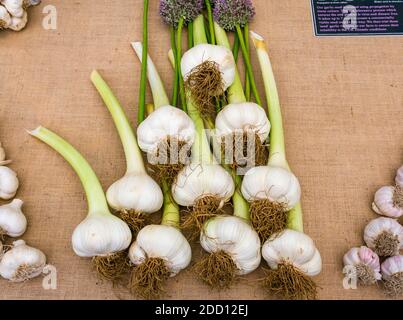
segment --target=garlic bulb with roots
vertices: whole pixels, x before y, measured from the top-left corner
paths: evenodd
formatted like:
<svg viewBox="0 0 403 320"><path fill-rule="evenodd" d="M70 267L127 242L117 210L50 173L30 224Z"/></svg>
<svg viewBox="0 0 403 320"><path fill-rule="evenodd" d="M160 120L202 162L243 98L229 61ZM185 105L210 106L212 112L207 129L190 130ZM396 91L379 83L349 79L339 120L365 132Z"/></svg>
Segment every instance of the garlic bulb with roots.
<svg viewBox="0 0 403 320"><path fill-rule="evenodd" d="M379 219L372 220L367 226L364 231L364 238L365 242L369 248L373 250L381 257L388 257L398 255L400 250L403 248L403 226L399 224L396 220L389 218L377 218Z"/></svg>
<svg viewBox="0 0 403 320"><path fill-rule="evenodd" d="M86 219L79 224L74 231L72 238L72 244L74 252L81 257L93 258L93 262L99 275L103 278L110 280L114 280L120 277L127 269L127 258L125 250L130 246L132 235L130 229L126 223L110 213L104 192L100 183L95 173L89 164L81 154L72 146L66 141L51 131L42 127L38 128L30 132L30 134L48 145L60 154L72 167L79 177L84 188L88 203L88 213Z"/></svg>
<svg viewBox="0 0 403 320"><path fill-rule="evenodd" d="M138 142L141 150L147 153L149 162L156 170L159 177L163 178L170 183L174 180L179 172L185 165L189 163L189 151L194 142L195 134L195 128L193 123L189 116L183 111L170 105L164 86L164 85L152 60L148 55L147 72L153 98L155 110L145 120L139 124L137 131ZM140 61L142 61L142 53L143 48L141 42L134 42L132 45Z"/></svg>
<svg viewBox="0 0 403 320"><path fill-rule="evenodd" d="M109 187L106 194L109 205L118 212L121 218L128 223L135 235L141 229L145 222L145 218L151 214L160 210L163 204L163 195L160 187L147 173L144 164L141 152L138 146L134 133L128 120L119 102L107 84L96 70L91 73L91 80L101 96L111 114L122 142L126 158L127 168L126 174L120 179Z"/></svg>
<svg viewBox="0 0 403 320"><path fill-rule="evenodd" d="M1 5L0 6L0 30L9 28L9 27L11 24L11 17L9 13L5 7Z"/></svg>
<svg viewBox="0 0 403 320"><path fill-rule="evenodd" d="M310 277L318 275L322 269L322 263L321 256L312 239L304 233L288 229L286 230L278 234L273 235L270 239L265 242L262 249L262 255L269 266L271 270L267 271L265 283L266 288L271 292L281 294L287 299L316 299L317 295L317 286Z"/></svg>
<svg viewBox="0 0 403 320"><path fill-rule="evenodd" d="M359 248L353 248L344 255L343 260L344 266L350 266L353 268L358 281L364 285L371 285L375 283L382 278L380 271L380 263L378 255L370 249L363 246Z"/></svg>
<svg viewBox="0 0 403 320"><path fill-rule="evenodd" d="M12 282L23 282L41 275L46 264L46 257L43 252L35 248L29 246L22 240L14 241L12 248L6 252L0 262L0 275L4 278Z"/></svg>
<svg viewBox="0 0 403 320"><path fill-rule="evenodd" d="M398 296L403 294L403 255L398 255L393 257L386 259L381 266L383 281L384 279L384 284L387 294L394 296Z"/></svg>
<svg viewBox="0 0 403 320"><path fill-rule="evenodd" d="M27 220L21 209L24 202L18 199L14 199L11 203L6 205L0 206L0 238L4 236L8 236L14 238L19 237L25 233L27 226Z"/></svg>
<svg viewBox="0 0 403 320"><path fill-rule="evenodd" d="M402 190L403 188L403 166L399 168L397 172L395 180L396 184L396 186L401 188Z"/></svg>
<svg viewBox="0 0 403 320"><path fill-rule="evenodd" d="M380 215L386 216L392 218L400 218L403 214L403 189L399 186L394 187L390 186L385 186L387 187L383 187L376 192L372 206L373 210Z"/></svg>
<svg viewBox="0 0 403 320"><path fill-rule="evenodd" d="M192 254L190 245L179 229L180 217L179 206L173 201L168 184L163 182L164 196L164 207L161 225L150 225L143 228L139 233L136 240L131 246L129 252L129 257L131 262L134 266L130 282L130 288L132 292L146 299L151 299L159 297L163 291L165 281L169 278L175 276L190 264Z"/></svg>
<svg viewBox="0 0 403 320"><path fill-rule="evenodd" d="M13 170L9 168L4 166L0 166L0 198L4 200L8 200L13 198L15 196L19 186L19 181L17 177L17 175Z"/></svg>

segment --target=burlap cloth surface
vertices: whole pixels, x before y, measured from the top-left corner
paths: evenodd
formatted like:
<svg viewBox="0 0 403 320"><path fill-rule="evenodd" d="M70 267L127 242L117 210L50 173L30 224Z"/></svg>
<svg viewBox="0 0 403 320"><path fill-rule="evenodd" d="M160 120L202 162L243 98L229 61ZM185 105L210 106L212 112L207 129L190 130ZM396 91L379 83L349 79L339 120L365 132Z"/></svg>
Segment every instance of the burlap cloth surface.
<svg viewBox="0 0 403 320"><path fill-rule="evenodd" d="M115 91L131 119L135 122L140 66L128 43L141 39L142 0L113 1L101 0L74 1L46 0L40 6L30 10L29 26L21 33L0 32L0 136L9 156L14 162L11 167L18 172L22 184L17 196L25 201L24 210L29 220L29 229L23 238L30 244L41 248L58 271L57 290L43 290L41 278L22 284L13 284L1 281L0 299L131 299L125 288L113 288L111 284L98 280L88 260L79 258L72 252L70 240L73 229L86 215L86 201L80 182L67 164L56 153L27 135L24 129L32 129L41 124L54 130L72 142L89 160L106 188L124 173L125 163L121 145L110 117L89 79L92 69L99 69ZM395 168L402 164L403 118L403 37L314 38L309 1L293 0L271 1L255 0L258 15L251 27L267 39L278 83L284 114L289 161L302 183L306 232L315 240L323 256L323 273L315 279L321 287L320 299L381 299L385 297L377 287L354 290L343 290L342 256L350 247L361 245L363 228L375 216L369 207L377 187L393 182ZM263 272L259 271L241 280L229 291L219 292L209 290L188 271L168 282L167 299L270 299L258 285ZM171 86L172 72L166 56L169 46L169 32L158 16L158 0L152 0L150 7L150 51L169 90ZM58 12L57 31L45 30L42 26L42 7L53 4ZM194 246L195 258L199 255L200 247Z"/></svg>

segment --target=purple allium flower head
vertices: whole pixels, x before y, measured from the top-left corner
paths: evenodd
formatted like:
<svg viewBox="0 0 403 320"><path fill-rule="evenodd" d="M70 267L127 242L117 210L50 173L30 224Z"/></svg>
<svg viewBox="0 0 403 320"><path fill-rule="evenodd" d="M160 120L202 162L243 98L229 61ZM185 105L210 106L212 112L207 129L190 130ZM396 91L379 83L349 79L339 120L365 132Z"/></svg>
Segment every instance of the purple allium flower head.
<svg viewBox="0 0 403 320"><path fill-rule="evenodd" d="M228 31L232 31L235 30L236 26L239 25L243 27L250 22L255 15L255 9L253 5L251 0L214 0L214 13L213 11L215 21L224 29Z"/></svg>
<svg viewBox="0 0 403 320"><path fill-rule="evenodd" d="M197 16L201 14L204 6L204 0L160 0L160 14L165 23L176 28L178 26L180 18L184 17L185 24L192 22Z"/></svg>

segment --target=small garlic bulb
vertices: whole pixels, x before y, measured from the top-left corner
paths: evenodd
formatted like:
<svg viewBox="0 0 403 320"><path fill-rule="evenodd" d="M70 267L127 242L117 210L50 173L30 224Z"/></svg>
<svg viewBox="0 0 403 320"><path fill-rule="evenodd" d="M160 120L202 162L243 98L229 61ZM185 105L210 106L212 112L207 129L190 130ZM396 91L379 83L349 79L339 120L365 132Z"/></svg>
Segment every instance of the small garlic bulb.
<svg viewBox="0 0 403 320"><path fill-rule="evenodd" d="M24 202L18 199L14 199L10 204L4 205L0 207L0 233L16 238L24 234L26 230L27 224L27 220L25 216L21 210L23 203Z"/></svg>
<svg viewBox="0 0 403 320"><path fill-rule="evenodd" d="M258 235L254 230L249 223L235 216L218 216L205 223L203 231L200 238L200 242L204 250L210 253L216 253L222 251L228 254L236 265L238 275L245 275L251 273L259 267L261 260L261 255L260 251L261 245L260 239Z"/></svg>
<svg viewBox="0 0 403 320"><path fill-rule="evenodd" d="M35 248L29 246L22 240L18 240L13 243L13 248L5 253L0 262L0 276L13 282L22 282L39 276L42 272L46 264L46 257L43 252Z"/></svg>
<svg viewBox="0 0 403 320"><path fill-rule="evenodd" d="M235 61L232 52L227 48L223 46L212 45L208 44L199 44L186 52L183 56L181 62L181 70L185 81L194 69L206 61L211 61L217 63L222 76L223 86L224 92L231 86L234 81L236 68Z"/></svg>
<svg viewBox="0 0 403 320"><path fill-rule="evenodd" d="M204 197L210 196L221 200L221 204L220 207L222 208L226 202L230 200L235 190L235 184L230 174L219 165L208 165L193 163L184 168L179 174L172 187L172 192L175 202L182 206L189 207L194 206L196 202Z"/></svg>
<svg viewBox="0 0 403 320"><path fill-rule="evenodd" d="M372 205L373 210L380 215L386 216L392 218L400 218L403 214L403 194L400 188L389 186L385 186L387 187L383 187L376 192L373 204Z"/></svg>
<svg viewBox="0 0 403 320"><path fill-rule="evenodd" d="M160 210L163 204L163 195L161 189L157 183L149 176L145 173L142 172L138 173L126 174L124 177L113 184L107 191L106 195L109 205L114 209L118 211L127 210L131 209L137 213L151 214Z"/></svg>
<svg viewBox="0 0 403 320"><path fill-rule="evenodd" d="M363 246L359 248L353 248L348 252L344 255L343 260L345 266L350 266L354 267L358 279L362 284L366 285L370 285L375 283L382 278L380 271L380 263L378 255L370 249Z"/></svg>
<svg viewBox="0 0 403 320"><path fill-rule="evenodd" d="M19 31L23 29L26 25L28 21L28 16L26 11L24 11L24 13L22 17L12 17L11 19L11 23L9 27L9 29L13 30L14 31Z"/></svg>
<svg viewBox="0 0 403 320"><path fill-rule="evenodd" d="M195 127L193 122L185 112L177 108L170 106L164 106L157 109L146 118L139 126L137 130L137 134L139 146L143 151L149 154L155 155L158 151L161 144L171 138L190 147L193 143L195 138Z"/></svg>
<svg viewBox="0 0 403 320"><path fill-rule="evenodd" d="M254 103L247 102L247 103L228 104L217 116L215 125L216 129L216 134L220 142L223 137L233 134L240 131L249 132L251 131L258 135L262 143L265 142L269 135L271 126L264 109L258 105Z"/></svg>
<svg viewBox="0 0 403 320"><path fill-rule="evenodd" d="M129 253L130 261L136 266L140 265L145 262L148 258L158 258L164 260L167 267L171 273L172 277L176 275L190 264L192 255L189 243L179 230L173 227L164 225L149 225L142 229L139 233L136 240L130 248Z"/></svg>
<svg viewBox="0 0 403 320"><path fill-rule="evenodd" d="M6 8L1 5L0 6L0 30L9 28L10 24L11 24L11 17Z"/></svg>
<svg viewBox="0 0 403 320"><path fill-rule="evenodd" d="M107 256L125 250L130 246L132 235L128 225L116 217L110 214L90 214L85 220L78 225L74 231L72 238L73 249L76 254L81 257L90 257Z"/></svg>
<svg viewBox="0 0 403 320"><path fill-rule="evenodd" d="M403 247L403 228L396 220L389 218L378 218L370 222L365 229L364 234L364 239L368 247L373 250L381 257L387 257L397 255L399 254L399 250Z"/></svg>
<svg viewBox="0 0 403 320"><path fill-rule="evenodd" d="M387 293L391 295L396 296L403 294L403 255L398 255L385 260L381 267L382 275Z"/></svg>
<svg viewBox="0 0 403 320"><path fill-rule="evenodd" d="M7 167L3 166L0 166L0 198L4 200L8 200L13 198L16 194L17 190L19 186L19 180L18 182L17 174L12 170Z"/></svg>
<svg viewBox="0 0 403 320"><path fill-rule="evenodd" d="M249 202L268 199L272 202L284 204L287 210L290 210L296 206L300 200L301 194L301 188L297 177L292 173L284 168L271 166L262 166L260 167L255 167L248 171L244 178L242 185L242 193L245 199Z"/></svg>
<svg viewBox="0 0 403 320"><path fill-rule="evenodd" d="M24 0L1 0L1 3L13 17L19 18L23 17L25 12L24 5Z"/></svg>
<svg viewBox="0 0 403 320"><path fill-rule="evenodd" d="M262 252L263 257L271 269L277 269L282 264L290 264L308 276L316 276L322 271L322 263L321 256L313 241L310 237L303 233L288 229L278 234L273 236L263 245Z"/></svg>
<svg viewBox="0 0 403 320"><path fill-rule="evenodd" d="M400 186L398 187L403 188L403 166L398 169L395 181L397 186Z"/></svg>

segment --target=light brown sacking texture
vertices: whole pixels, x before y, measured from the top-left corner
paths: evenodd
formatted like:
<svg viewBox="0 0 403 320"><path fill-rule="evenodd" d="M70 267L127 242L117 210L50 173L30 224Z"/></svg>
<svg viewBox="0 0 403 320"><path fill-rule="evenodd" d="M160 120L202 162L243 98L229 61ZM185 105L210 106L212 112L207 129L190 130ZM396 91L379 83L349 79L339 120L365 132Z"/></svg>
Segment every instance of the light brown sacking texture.
<svg viewBox="0 0 403 320"><path fill-rule="evenodd" d="M90 260L77 257L71 249L71 236L74 229L86 215L87 206L80 182L67 164L55 152L27 135L25 130L42 124L64 136L83 152L98 174L105 189L124 174L125 162L121 144L110 115L90 81L90 72L98 68L117 95L133 124L136 120L140 66L129 43L141 39L142 0L133 0L116 3L105 0L79 1L44 0L40 6L32 8L27 28L20 33L0 32L0 139L20 177L21 187L17 196L25 200L24 209L30 223L24 240L46 252L49 261L58 270L58 290L44 291L41 277L22 285L1 281L0 299L132 299L127 290L98 279ZM315 241L322 254L324 265L323 273L315 279L320 288L319 299L386 299L381 289L374 287L352 290L343 290L342 257L352 246L362 245L362 233L366 224L375 217L370 208L374 193L379 187L393 182L395 171L402 163L402 149L403 61L401 57L403 37L315 38L313 34L309 1L292 0L274 1L254 0L258 14L251 27L267 39L282 104L289 162L302 184L305 230ZM167 299L262 299L267 297L257 281L265 276L259 271L234 284L230 290L222 292L211 291L188 271L167 282ZM150 6L150 52L170 93L173 75L166 56L169 49L169 31L157 15L159 1L152 0ZM42 7L49 4L55 5L58 13L58 30L50 31L42 29ZM264 96L255 53L251 49L260 93ZM199 257L200 248L195 244L194 259Z"/></svg>

